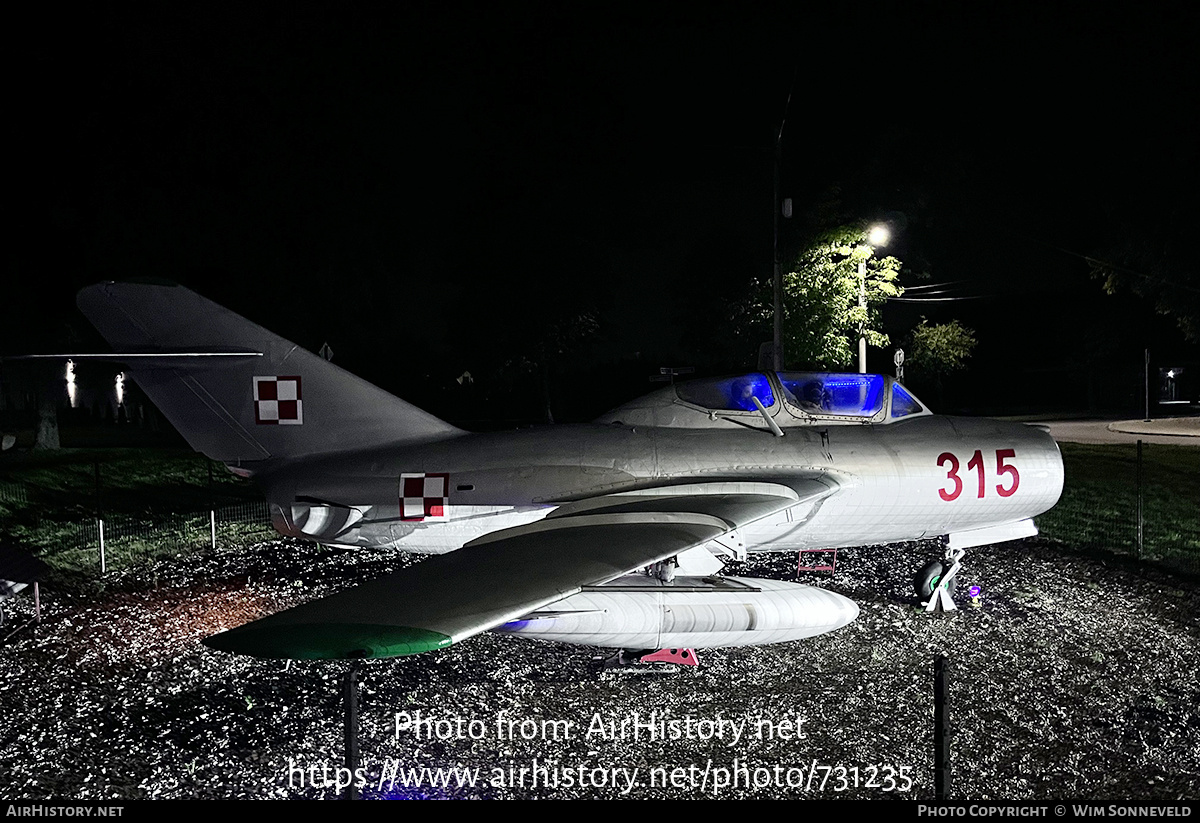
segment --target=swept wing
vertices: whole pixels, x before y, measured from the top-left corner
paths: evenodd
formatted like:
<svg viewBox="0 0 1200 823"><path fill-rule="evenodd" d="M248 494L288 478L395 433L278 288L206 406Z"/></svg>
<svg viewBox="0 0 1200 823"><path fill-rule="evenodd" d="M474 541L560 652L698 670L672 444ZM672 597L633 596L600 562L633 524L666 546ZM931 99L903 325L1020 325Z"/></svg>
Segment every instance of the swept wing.
<svg viewBox="0 0 1200 823"><path fill-rule="evenodd" d="M358 658L408 655L441 648L546 607L587 587L601 585L624 574L726 536L759 519L830 494L835 487L814 478L789 483L705 484L605 496L566 505L542 521L490 534L448 554L434 556L401 571L216 635L204 641L211 647L254 656L288 658Z"/></svg>

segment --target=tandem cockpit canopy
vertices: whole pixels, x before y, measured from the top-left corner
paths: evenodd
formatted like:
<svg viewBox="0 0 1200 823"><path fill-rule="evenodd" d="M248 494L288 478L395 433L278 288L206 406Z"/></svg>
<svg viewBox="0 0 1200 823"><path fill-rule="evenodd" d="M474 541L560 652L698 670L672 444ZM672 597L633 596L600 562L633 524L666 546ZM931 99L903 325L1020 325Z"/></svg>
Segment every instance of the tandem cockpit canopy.
<svg viewBox="0 0 1200 823"><path fill-rule="evenodd" d="M679 383L626 404L605 415L596 422L688 428L709 428L733 421L753 426L767 418L780 428L814 425L888 424L912 417L932 414L930 410L900 383L885 375L817 372L753 372L734 376L700 379Z"/></svg>

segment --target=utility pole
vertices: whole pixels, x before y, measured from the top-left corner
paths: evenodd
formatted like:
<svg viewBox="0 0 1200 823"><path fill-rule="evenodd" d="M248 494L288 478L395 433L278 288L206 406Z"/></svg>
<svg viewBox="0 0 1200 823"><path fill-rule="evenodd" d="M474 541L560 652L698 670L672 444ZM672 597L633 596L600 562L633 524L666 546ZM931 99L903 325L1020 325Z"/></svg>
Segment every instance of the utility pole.
<svg viewBox="0 0 1200 823"><path fill-rule="evenodd" d="M782 369L782 278L778 247L779 223L781 207L779 194L780 184L780 164L782 131L783 127L782 122L774 148L773 185L774 196L773 255L773 338L772 369L778 372Z"/></svg>
<svg viewBox="0 0 1200 823"><path fill-rule="evenodd" d="M865 319L860 326L860 334L858 342L858 351L859 373L866 374L866 350L865 327ZM866 260L864 258L859 260L858 271L860 284L859 305L865 316L866 308L865 282L866 276Z"/></svg>
<svg viewBox="0 0 1200 823"><path fill-rule="evenodd" d="M887 227L881 223L872 227L868 233L867 242L857 250L860 255L858 274L860 285L859 306L864 316L860 329L860 334L858 343L859 365L859 373L865 374L867 370L866 366L867 344L865 337L867 303L866 299L865 284L867 272L867 258L873 255L875 247L886 245L890 238L890 233Z"/></svg>
<svg viewBox="0 0 1200 823"><path fill-rule="evenodd" d="M783 368L782 343L783 297L782 274L779 253L779 225L781 213L786 217L791 218L791 200L781 201L780 192L782 137L793 89L789 89L785 110L778 130L774 147L773 178L773 346L773 370L779 371Z"/></svg>

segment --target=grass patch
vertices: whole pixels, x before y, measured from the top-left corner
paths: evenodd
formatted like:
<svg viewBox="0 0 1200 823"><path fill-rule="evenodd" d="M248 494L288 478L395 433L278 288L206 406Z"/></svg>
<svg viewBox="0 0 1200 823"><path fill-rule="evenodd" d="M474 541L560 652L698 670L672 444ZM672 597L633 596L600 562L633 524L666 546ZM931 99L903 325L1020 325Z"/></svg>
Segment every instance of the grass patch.
<svg viewBox="0 0 1200 823"><path fill-rule="evenodd" d="M242 544L273 533L261 495L250 482L229 473L223 466L191 451L162 449L65 449L56 451L7 454L0 465L0 534L30 549L50 565L62 580L95 575L100 569L98 511L105 524L105 559L107 568L113 569L212 547L208 510L215 505L218 515L218 545Z"/></svg>
<svg viewBox="0 0 1200 823"><path fill-rule="evenodd" d="M1143 509L1143 542L1140 556L1137 545L1137 525L1138 475L1136 445L1061 444L1065 475L1064 491L1057 507L1036 519L1042 534L1081 548L1096 548L1162 562L1190 572L1200 572L1200 448L1143 443L1141 482Z"/></svg>
<svg viewBox="0 0 1200 823"><path fill-rule="evenodd" d="M222 464L191 451L168 449L64 449L51 452L26 452L6 457L0 466L5 486L20 485L26 489L27 496L36 495L41 503L55 502L94 513L98 502L102 511L134 513L150 509L185 511L207 509L211 495L219 502L228 498L244 499L258 496L252 484L231 474ZM5 495L0 494L0 505L5 504ZM209 467L212 471L212 483L209 487Z"/></svg>

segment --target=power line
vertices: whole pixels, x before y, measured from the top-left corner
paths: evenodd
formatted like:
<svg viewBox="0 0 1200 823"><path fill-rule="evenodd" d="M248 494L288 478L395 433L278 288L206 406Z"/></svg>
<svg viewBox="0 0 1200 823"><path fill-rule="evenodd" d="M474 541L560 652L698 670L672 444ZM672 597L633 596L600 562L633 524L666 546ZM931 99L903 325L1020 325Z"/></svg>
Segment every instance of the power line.
<svg viewBox="0 0 1200 823"><path fill-rule="evenodd" d="M1093 267L1108 269L1138 277L1170 289L1176 289L1200 294L1200 288L1173 281L1161 276L1150 275L1139 271L1097 259L1073 250L1067 249L1050 242L1009 229L1008 233L1032 243L1046 247L1062 254L1083 260Z"/></svg>
<svg viewBox="0 0 1200 823"><path fill-rule="evenodd" d="M913 291L927 289L941 289L949 286L972 282L967 280L959 280L955 281L949 281L942 283L919 284L905 287L905 291Z"/></svg>
<svg viewBox="0 0 1200 823"><path fill-rule="evenodd" d="M898 297L888 298L889 302L927 303L938 302L953 302L969 300L989 299L993 295L972 295L970 296L944 297L922 297L910 298Z"/></svg>

